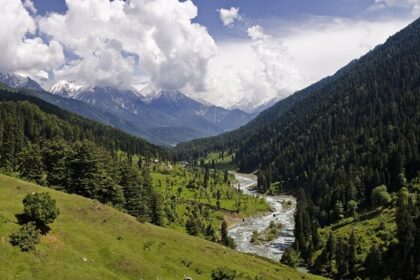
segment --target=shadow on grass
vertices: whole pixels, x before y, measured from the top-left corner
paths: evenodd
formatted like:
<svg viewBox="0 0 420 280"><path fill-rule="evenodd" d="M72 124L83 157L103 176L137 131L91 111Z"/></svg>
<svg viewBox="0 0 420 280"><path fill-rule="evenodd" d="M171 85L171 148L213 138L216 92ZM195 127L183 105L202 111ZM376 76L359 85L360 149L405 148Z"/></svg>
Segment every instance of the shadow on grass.
<svg viewBox="0 0 420 280"><path fill-rule="evenodd" d="M19 214L16 214L15 216L19 225L23 225L28 223L32 221L30 217L27 215L23 213ZM41 234L44 235L45 235L51 230L50 227L49 227L43 223L35 220L37 229L40 230Z"/></svg>

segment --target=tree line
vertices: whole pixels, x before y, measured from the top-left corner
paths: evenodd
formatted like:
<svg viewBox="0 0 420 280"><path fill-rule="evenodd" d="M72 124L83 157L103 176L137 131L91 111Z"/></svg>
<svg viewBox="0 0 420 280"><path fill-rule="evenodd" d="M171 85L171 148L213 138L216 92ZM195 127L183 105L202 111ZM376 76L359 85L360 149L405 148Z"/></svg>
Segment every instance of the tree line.
<svg viewBox="0 0 420 280"><path fill-rule="evenodd" d="M69 193L74 193L109 204L144 220L159 224L160 209L162 205L160 196L153 188L148 165L153 158L165 159L166 155L164 151L140 139L115 129L77 116L67 112L34 97L0 88L0 168L1 172L12 175L16 174L22 178L65 191ZM139 164L133 163L134 154L139 159Z"/></svg>

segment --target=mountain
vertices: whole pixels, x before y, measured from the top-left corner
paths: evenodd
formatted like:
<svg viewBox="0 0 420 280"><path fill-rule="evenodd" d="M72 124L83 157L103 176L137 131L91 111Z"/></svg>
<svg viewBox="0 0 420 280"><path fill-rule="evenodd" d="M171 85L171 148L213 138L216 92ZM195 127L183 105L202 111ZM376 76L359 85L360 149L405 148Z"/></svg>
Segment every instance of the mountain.
<svg viewBox="0 0 420 280"><path fill-rule="evenodd" d="M257 114L269 108L279 101L279 100L283 98L277 97L275 97L265 102L259 104L246 101L242 101L238 103L233 106L229 107L229 109L239 109L245 112L251 113L253 114Z"/></svg>
<svg viewBox="0 0 420 280"><path fill-rule="evenodd" d="M100 146L120 150L131 154L136 153L144 156L152 154L165 157L166 153L162 149L143 140L115 128L85 118L65 110L38 97L31 92L17 90L4 86L0 84L0 111L3 112L0 129L1 133L0 152L14 152L19 151L22 147L23 143L38 141L45 141L53 139L60 139L72 142L80 140L88 140L96 142ZM5 155L0 160L5 161Z"/></svg>
<svg viewBox="0 0 420 280"><path fill-rule="evenodd" d="M149 87L144 88L142 92L135 90L120 90L109 87L88 87L79 85L75 82L61 81L51 87L52 94L46 91L34 80L14 74L4 74L0 74L1 82L13 88L31 90L32 94L65 109L85 117L113 126L157 144L164 145L173 145L179 142L218 134L238 128L254 118L256 114L249 114L237 109L229 110L219 107L202 103L192 99L178 91L171 91L155 90Z"/></svg>
<svg viewBox="0 0 420 280"><path fill-rule="evenodd" d="M162 111L183 121L187 121L192 118L201 118L222 129L223 132L237 128L245 124L253 118L255 114L249 114L237 109L228 110L221 107L202 103L184 95L179 91L158 90L154 94L150 94L143 99L144 102L156 110Z"/></svg>
<svg viewBox="0 0 420 280"><path fill-rule="evenodd" d="M51 87L51 92L56 95L81 101L92 106L97 109L110 113L127 122L134 128L135 134L155 143L167 145L172 145L181 141L219 134L242 126L252 119L255 115L238 110L228 110L217 106L205 105L177 91L157 90L147 87L139 92L135 90L120 90L108 87L83 87L70 82L62 81Z"/></svg>
<svg viewBox="0 0 420 280"><path fill-rule="evenodd" d="M2 83L7 85L13 88L22 89L27 89L37 91L44 91L44 89L35 81L28 77L23 77L18 75L6 73L0 73L0 83Z"/></svg>
<svg viewBox="0 0 420 280"><path fill-rule="evenodd" d="M258 170L259 181L258 188L261 192L285 191L293 193L299 198L296 214L295 244L289 256L300 254L301 260L311 268L320 267L328 276L353 279L357 277L368 277L372 279L414 279L420 272L418 267L420 252L418 247L420 235L418 224L419 220L420 205L406 198L408 191L419 194L411 182L416 180L420 167L420 18L359 59L354 61L333 75L277 103L241 129L216 137L180 144L175 156L179 158L193 158L205 156L212 151L229 151L235 153L234 161L242 172ZM382 235L376 248L349 234L343 239L332 239L333 247L337 241L337 251L327 251L314 263L314 253L326 244L320 236L321 228L336 223L344 223L344 218L357 219L357 211L365 214L375 210L378 206L374 199L379 191L385 198L381 208L398 204L397 234L389 238ZM354 249L362 245L382 263L378 269L369 271L371 259L357 253ZM291 262L286 253L285 262Z"/></svg>

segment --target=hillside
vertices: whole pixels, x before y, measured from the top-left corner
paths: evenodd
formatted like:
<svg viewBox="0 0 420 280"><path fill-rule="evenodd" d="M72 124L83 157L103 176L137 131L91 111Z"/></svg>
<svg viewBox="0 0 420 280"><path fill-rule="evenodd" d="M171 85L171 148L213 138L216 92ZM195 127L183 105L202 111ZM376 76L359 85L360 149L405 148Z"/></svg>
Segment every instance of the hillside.
<svg viewBox="0 0 420 280"><path fill-rule="evenodd" d="M0 219L1 223L0 232L0 279L46 279L50 278L61 279L157 279L184 279L185 275L197 279L209 279L212 270L220 266L226 266L254 277L258 275L263 279L319 279L307 274L303 275L284 266L265 261L259 258L239 253L217 244L171 230L147 224L139 223L135 218L89 199L63 193L5 176L0 174ZM51 230L47 236L43 237L36 253L23 253L9 244L8 235L18 228L15 215L22 212L22 199L26 194L41 191L50 193L57 202L61 214L51 226Z"/></svg>
<svg viewBox="0 0 420 280"><path fill-rule="evenodd" d="M210 139L206 139L180 145L177 156L191 158L204 156L215 149L234 154L234 161L241 171L258 171L260 192L291 190L298 198L295 234L297 238L294 247L302 262L310 266L314 254L326 244L318 236L321 229L355 215L356 210L365 214L375 208L372 195L378 186L393 197L420 173L420 18L367 54L343 68L334 75L283 101L261 114L255 121L233 133ZM394 279L409 279L420 273L418 266L418 250L419 227L413 222L418 220L419 205L415 201L405 203L411 210L404 211L407 218L397 237L399 244L393 247L385 246L384 251L392 252L392 261L387 264L395 268L388 276ZM359 275L355 261L347 259L347 254L342 254L340 269L332 276L352 278ZM341 240L342 250L348 250L346 242ZM293 104L285 105L293 99Z"/></svg>
<svg viewBox="0 0 420 280"><path fill-rule="evenodd" d="M298 102L306 98L316 91L320 90L334 80L336 77L328 77L276 103L265 110L259 113L257 117L252 120L247 124L237 129L212 137L198 139L187 142L182 142L177 145L173 151L174 159L191 160L206 157L209 153L226 151L231 154L237 151L240 145L254 135L273 122L278 119Z"/></svg>
<svg viewBox="0 0 420 280"><path fill-rule="evenodd" d="M0 87L0 105L2 108L2 126L0 127L3 146L6 143L22 146L22 142L28 141L35 142L48 139L57 138L63 138L67 141L86 140L94 141L98 144L110 149L119 149L129 153L133 153L145 155L148 154L155 155L159 154L163 156L165 153L162 149L134 136L112 127L90 120L69 112L63 109L35 96L31 92L17 91L6 86ZM13 136L6 133L6 129L10 133L10 127L15 127L17 134ZM11 107L12 103L16 107ZM29 125L32 129L27 129ZM16 137L20 137L18 142Z"/></svg>

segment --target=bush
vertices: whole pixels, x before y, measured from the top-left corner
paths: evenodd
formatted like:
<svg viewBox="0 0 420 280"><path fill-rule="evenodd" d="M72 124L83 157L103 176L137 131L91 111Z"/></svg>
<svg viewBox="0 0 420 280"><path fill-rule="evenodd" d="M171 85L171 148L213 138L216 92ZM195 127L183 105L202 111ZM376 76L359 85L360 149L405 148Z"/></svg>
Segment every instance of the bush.
<svg viewBox="0 0 420 280"><path fill-rule="evenodd" d="M59 214L59 210L56 206L56 200L52 199L49 193L33 193L35 194L30 194L25 197L23 201L24 207L24 214L32 221L36 221L36 222L44 224L45 226L51 223L56 219Z"/></svg>
<svg viewBox="0 0 420 280"><path fill-rule="evenodd" d="M212 271L211 278L213 280L235 280L237 277L237 272L234 270L224 267L220 267Z"/></svg>
<svg viewBox="0 0 420 280"><path fill-rule="evenodd" d="M31 223L25 224L18 230L18 231L11 234L10 237L10 243L15 246L19 246L20 250L26 252L35 250L36 245L39 243L40 239L40 232L37 228L34 222L29 222Z"/></svg>
<svg viewBox="0 0 420 280"><path fill-rule="evenodd" d="M282 263L294 268L299 266L301 262L301 260L300 253L296 250L291 247L287 249L286 249L281 259L281 261Z"/></svg>
<svg viewBox="0 0 420 280"><path fill-rule="evenodd" d="M389 204L391 200L391 195L387 192L387 188L384 184L373 189L372 193L371 194L372 205L376 207L383 206L385 206Z"/></svg>

